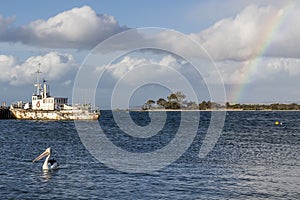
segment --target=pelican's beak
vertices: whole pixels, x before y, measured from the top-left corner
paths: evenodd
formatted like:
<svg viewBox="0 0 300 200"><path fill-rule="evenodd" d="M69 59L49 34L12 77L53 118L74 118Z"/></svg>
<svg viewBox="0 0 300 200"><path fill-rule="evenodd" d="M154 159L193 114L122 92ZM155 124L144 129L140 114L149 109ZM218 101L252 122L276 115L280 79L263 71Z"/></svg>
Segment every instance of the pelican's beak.
<svg viewBox="0 0 300 200"><path fill-rule="evenodd" d="M47 151L45 151L37 157L31 162L33 162L37 161L43 158L44 157L49 155L49 152Z"/></svg>

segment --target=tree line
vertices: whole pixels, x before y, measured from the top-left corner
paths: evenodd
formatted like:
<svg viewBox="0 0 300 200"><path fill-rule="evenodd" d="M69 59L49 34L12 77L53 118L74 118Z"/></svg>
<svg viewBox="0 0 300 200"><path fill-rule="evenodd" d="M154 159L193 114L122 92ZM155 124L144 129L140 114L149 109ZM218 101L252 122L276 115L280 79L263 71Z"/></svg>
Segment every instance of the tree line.
<svg viewBox="0 0 300 200"><path fill-rule="evenodd" d="M230 104L229 102L225 103L225 105L215 102L207 101L202 101L201 103L197 103L192 101L185 101L186 95L179 91L178 92L172 93L168 96L167 97L166 99L162 98L157 99L156 101L152 99L147 100L142 107L142 110L161 109L171 109L180 110L178 109L187 110L220 110L224 109L235 110L300 110L300 105L296 104L297 103L285 104L281 103L267 104Z"/></svg>
<svg viewBox="0 0 300 200"><path fill-rule="evenodd" d="M235 104L231 105L228 103L227 102L225 107L228 109L232 109L247 110L300 110L300 105L296 104L297 103L286 104L282 103L266 104Z"/></svg>
<svg viewBox="0 0 300 200"><path fill-rule="evenodd" d="M153 99L148 100L143 106L142 109L144 110L148 110L152 108L155 103L156 103L157 107L155 108L172 109L181 109L183 104L183 102L186 97L182 92L178 92L174 93L171 93L168 97L167 95L167 100L163 98L159 98L157 101L151 100Z"/></svg>

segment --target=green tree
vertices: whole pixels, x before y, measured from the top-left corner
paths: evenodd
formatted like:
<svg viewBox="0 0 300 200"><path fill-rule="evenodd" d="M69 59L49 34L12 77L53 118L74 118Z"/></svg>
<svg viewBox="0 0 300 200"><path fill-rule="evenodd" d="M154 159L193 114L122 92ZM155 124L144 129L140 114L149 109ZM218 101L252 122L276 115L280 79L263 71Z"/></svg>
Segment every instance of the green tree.
<svg viewBox="0 0 300 200"><path fill-rule="evenodd" d="M193 102L191 101L187 103L187 108L192 110L199 109L197 104L195 103L197 102Z"/></svg>
<svg viewBox="0 0 300 200"><path fill-rule="evenodd" d="M149 110L150 108L151 110L152 105L155 104L155 101L151 99L147 101L146 104Z"/></svg>
<svg viewBox="0 0 300 200"><path fill-rule="evenodd" d="M207 105L206 101L202 101L199 105L199 110L206 110L207 109Z"/></svg>
<svg viewBox="0 0 300 200"><path fill-rule="evenodd" d="M177 91L175 94L177 98L178 103L181 105L182 105L182 103L186 97L187 96L182 93L183 92Z"/></svg>
<svg viewBox="0 0 300 200"><path fill-rule="evenodd" d="M156 102L156 104L162 107L166 107L165 106L167 102L164 98L159 98Z"/></svg>
<svg viewBox="0 0 300 200"><path fill-rule="evenodd" d="M165 109L180 109L181 108L179 103L175 101L168 101L165 105Z"/></svg>
<svg viewBox="0 0 300 200"><path fill-rule="evenodd" d="M226 109L230 109L231 107L230 103L228 102L226 102L225 107Z"/></svg>
<svg viewBox="0 0 300 200"><path fill-rule="evenodd" d="M171 93L173 94L169 94L171 95L166 98L169 100L169 102L172 101L178 101L178 99L175 93Z"/></svg>
<svg viewBox="0 0 300 200"><path fill-rule="evenodd" d="M207 104L207 109L211 109L212 108L212 104L211 101L208 101Z"/></svg>

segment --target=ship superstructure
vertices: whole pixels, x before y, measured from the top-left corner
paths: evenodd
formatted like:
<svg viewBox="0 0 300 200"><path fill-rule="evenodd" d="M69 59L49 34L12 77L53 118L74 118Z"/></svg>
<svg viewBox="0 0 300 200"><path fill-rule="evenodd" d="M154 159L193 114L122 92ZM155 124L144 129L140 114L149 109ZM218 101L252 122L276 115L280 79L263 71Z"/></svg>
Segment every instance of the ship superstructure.
<svg viewBox="0 0 300 200"><path fill-rule="evenodd" d="M24 103L21 101L11 105L10 110L14 116L18 119L31 119L54 120L95 120L99 119L100 115L100 111L97 109L93 109L90 104L86 104L68 105L68 98L64 97L55 97L50 95L50 87L44 79L42 85L40 82L40 74L42 73L39 68L36 73L37 77L34 86L34 91L30 102Z"/></svg>

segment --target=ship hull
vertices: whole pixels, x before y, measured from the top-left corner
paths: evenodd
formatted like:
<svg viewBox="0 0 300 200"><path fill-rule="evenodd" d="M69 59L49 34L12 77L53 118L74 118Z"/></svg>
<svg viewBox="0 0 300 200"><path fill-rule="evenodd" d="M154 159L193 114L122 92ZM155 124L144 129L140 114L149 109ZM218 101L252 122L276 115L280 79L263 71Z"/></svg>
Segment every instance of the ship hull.
<svg viewBox="0 0 300 200"><path fill-rule="evenodd" d="M100 116L100 112L95 113L91 113L87 111L71 110L66 111L62 110L63 111L53 110L48 111L42 110L36 110L26 109L14 108L10 110L16 119L35 120L98 120Z"/></svg>

